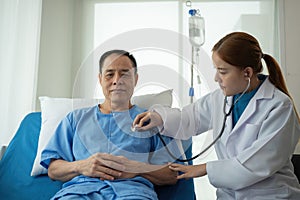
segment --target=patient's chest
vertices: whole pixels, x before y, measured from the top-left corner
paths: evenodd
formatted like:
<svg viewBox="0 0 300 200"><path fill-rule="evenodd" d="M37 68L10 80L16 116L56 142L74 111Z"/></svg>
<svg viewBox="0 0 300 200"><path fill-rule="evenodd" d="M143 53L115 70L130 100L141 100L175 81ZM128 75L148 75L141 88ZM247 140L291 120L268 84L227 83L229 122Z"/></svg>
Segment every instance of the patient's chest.
<svg viewBox="0 0 300 200"><path fill-rule="evenodd" d="M79 120L76 126L76 131L74 135L73 142L73 152L76 160L86 158L97 152L103 152L116 155L121 155L131 159L140 161L147 162L153 145L150 133L146 133L132 132L131 127L133 119L128 114L124 113L120 113L116 114L110 114L102 115L99 117L93 117L92 120Z"/></svg>

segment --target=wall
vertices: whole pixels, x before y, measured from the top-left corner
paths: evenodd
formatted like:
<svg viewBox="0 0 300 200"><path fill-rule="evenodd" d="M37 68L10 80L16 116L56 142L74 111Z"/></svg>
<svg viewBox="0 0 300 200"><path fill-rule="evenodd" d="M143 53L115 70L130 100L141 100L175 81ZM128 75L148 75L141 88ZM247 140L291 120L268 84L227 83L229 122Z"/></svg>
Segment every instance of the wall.
<svg viewBox="0 0 300 200"><path fill-rule="evenodd" d="M72 76L71 72L72 68L72 56L73 30L74 0L43 0L41 35L40 46L39 67L38 76L37 97L45 95L55 97L70 97L72 89ZM39 110L39 101L37 100L36 108Z"/></svg>
<svg viewBox="0 0 300 200"><path fill-rule="evenodd" d="M300 84L300 67L299 63L300 33L300 14L299 10L300 6L300 0L284 0L284 28L285 32L284 43L285 43L283 47L285 50L285 56L286 78L288 87L292 96L293 96L298 112L300 111L300 92L299 88Z"/></svg>
<svg viewBox="0 0 300 200"><path fill-rule="evenodd" d="M94 3L96 3L92 0L87 1L85 0L74 0L74 13L73 36L73 50L72 67L71 71L72 75L71 81L72 87L71 95L75 98L93 98L93 95L81 95L86 93L91 87L90 82L78 77L87 77L81 75L86 73L92 76L95 76L90 79L96 78L98 70L95 74L94 72L88 73L88 71L93 69L93 63L88 62L87 59L93 51L94 49Z"/></svg>
<svg viewBox="0 0 300 200"><path fill-rule="evenodd" d="M37 98L40 96L63 97L73 97L74 90L82 89L80 88L73 88L76 77L83 61L93 49L93 16L92 9L93 1L77 0L43 0L42 23L41 31L40 52L39 71L38 75ZM39 101L37 99L36 110L40 109ZM83 87L86 83L82 83Z"/></svg>

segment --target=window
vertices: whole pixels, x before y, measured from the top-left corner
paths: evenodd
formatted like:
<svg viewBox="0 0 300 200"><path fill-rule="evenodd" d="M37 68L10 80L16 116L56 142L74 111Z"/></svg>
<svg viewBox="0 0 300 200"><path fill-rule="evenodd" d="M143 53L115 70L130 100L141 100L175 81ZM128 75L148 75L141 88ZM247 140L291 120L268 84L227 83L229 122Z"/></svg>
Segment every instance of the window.
<svg viewBox="0 0 300 200"><path fill-rule="evenodd" d="M181 58L185 51L192 51L186 45L183 40L188 39L188 10L192 8L199 9L201 14L205 20L205 43L201 48L197 66L194 67L194 77L195 99L203 95L217 87L213 79L214 71L210 59L212 45L227 33L234 31L246 31L258 38L265 52L267 52L278 55L274 47L274 4L273 0L239 1L224 1L192 1L192 7L187 7L184 1L140 1L134 2L114 1L110 3L98 1L94 4L94 48L98 47L102 44L111 42L111 48L119 48L123 46L134 54L140 67L140 76L143 76L142 69L160 66L164 68L169 69L171 74L178 73L180 80L176 77L174 79L169 77L172 83L158 82L141 83L136 90L136 94L147 93L154 90L162 90L171 86L174 87L173 82L177 82L175 98L175 106L182 106L190 102L188 97L191 80L190 73L191 58ZM151 29L163 32L163 30L170 31L178 35L178 46L164 49L158 43L171 39L165 35L158 36L154 42L143 46L143 44L135 45L134 37L139 41L147 41L151 33ZM131 40L123 39L114 44L114 39L116 40L126 33ZM152 77L161 76L162 80L165 80L165 75L157 72L150 73ZM146 30L142 33L141 29L149 29L149 35ZM101 97L101 91L96 93ZM184 46L184 50L180 49Z"/></svg>

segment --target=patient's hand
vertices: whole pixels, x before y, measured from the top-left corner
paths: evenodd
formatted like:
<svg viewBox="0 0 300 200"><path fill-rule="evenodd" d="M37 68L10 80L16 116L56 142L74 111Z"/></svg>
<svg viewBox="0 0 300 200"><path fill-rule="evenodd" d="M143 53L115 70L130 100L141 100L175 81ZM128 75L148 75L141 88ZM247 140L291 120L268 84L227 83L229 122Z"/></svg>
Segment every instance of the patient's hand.
<svg viewBox="0 0 300 200"><path fill-rule="evenodd" d="M124 172L123 172L120 174L122 175L116 178L121 179L128 179L133 178L139 174L134 173Z"/></svg>
<svg viewBox="0 0 300 200"><path fill-rule="evenodd" d="M130 160L123 156L116 156L104 153L97 153L88 159L93 165L88 164L89 167L86 167L87 171L86 175L90 175L96 177L100 177L101 180L110 180L122 178L132 178L136 176L141 176L147 179L156 185L167 185L174 184L178 181L176 178L179 172L174 171L169 168L167 164L163 165L153 165L141 162ZM94 166L91 169L90 166ZM91 171L87 170L90 169Z"/></svg>
<svg viewBox="0 0 300 200"><path fill-rule="evenodd" d="M114 156L113 160L114 164L117 164L114 166L110 165L106 165L113 169L122 171L128 173L138 174L147 173L154 171L156 171L166 166L167 165L152 165L147 163L131 160L123 156Z"/></svg>
<svg viewBox="0 0 300 200"><path fill-rule="evenodd" d="M167 164L163 165L154 165L146 163L130 160L123 156L117 156L118 158L118 162L124 166L124 169L121 176L123 179L123 177L127 178L131 178L138 175L148 179L150 181L154 184L157 185L169 185L176 184L178 172L170 169L169 168Z"/></svg>
<svg viewBox="0 0 300 200"><path fill-rule="evenodd" d="M82 175L93 177L99 177L100 179L113 180L113 179L121 177L122 175L121 171L124 171L125 167L121 164L120 163L117 156L112 155L104 153L96 153L87 159L82 161L80 164L80 171Z"/></svg>
<svg viewBox="0 0 300 200"><path fill-rule="evenodd" d="M87 166L82 165L82 169L86 169L84 175L96 177L99 176L101 180L110 180L124 178L132 178L138 175L159 169L162 166L147 165L146 163L130 160L123 156L117 156L109 154L103 153L97 153L92 156L86 160L88 162L84 162Z"/></svg>
<svg viewBox="0 0 300 200"><path fill-rule="evenodd" d="M119 157L103 153L97 153L86 159L70 162L60 159L53 159L50 164L48 170L48 174L51 179L63 181L63 182L68 181L75 177L75 176L82 175L108 180L113 180L122 176L122 172L125 168L119 161Z"/></svg>

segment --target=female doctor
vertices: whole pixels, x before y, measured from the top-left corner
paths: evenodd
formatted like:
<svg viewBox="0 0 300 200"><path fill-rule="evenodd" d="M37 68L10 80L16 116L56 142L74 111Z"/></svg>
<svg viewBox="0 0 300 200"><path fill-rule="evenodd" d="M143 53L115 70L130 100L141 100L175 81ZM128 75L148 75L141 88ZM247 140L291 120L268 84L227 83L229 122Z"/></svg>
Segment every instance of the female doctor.
<svg viewBox="0 0 300 200"><path fill-rule="evenodd" d="M207 176L211 184L217 188L217 198L226 200L233 199L296 199L300 200L300 186L294 173L291 158L300 135L299 117L285 83L279 66L272 56L263 53L257 40L252 36L243 32L234 32L227 35L214 45L212 52L212 59L216 69L215 80L220 85L219 89L201 98L194 103L186 106L182 110L155 105L151 110L137 116L133 124L139 132L156 126L161 130L161 134L180 139L185 139L213 129L213 136L216 141L215 146L218 160L196 165L169 164L172 170L184 172L177 179ZM262 59L266 63L269 75L260 74L263 68ZM142 125L150 119L149 125Z"/></svg>

